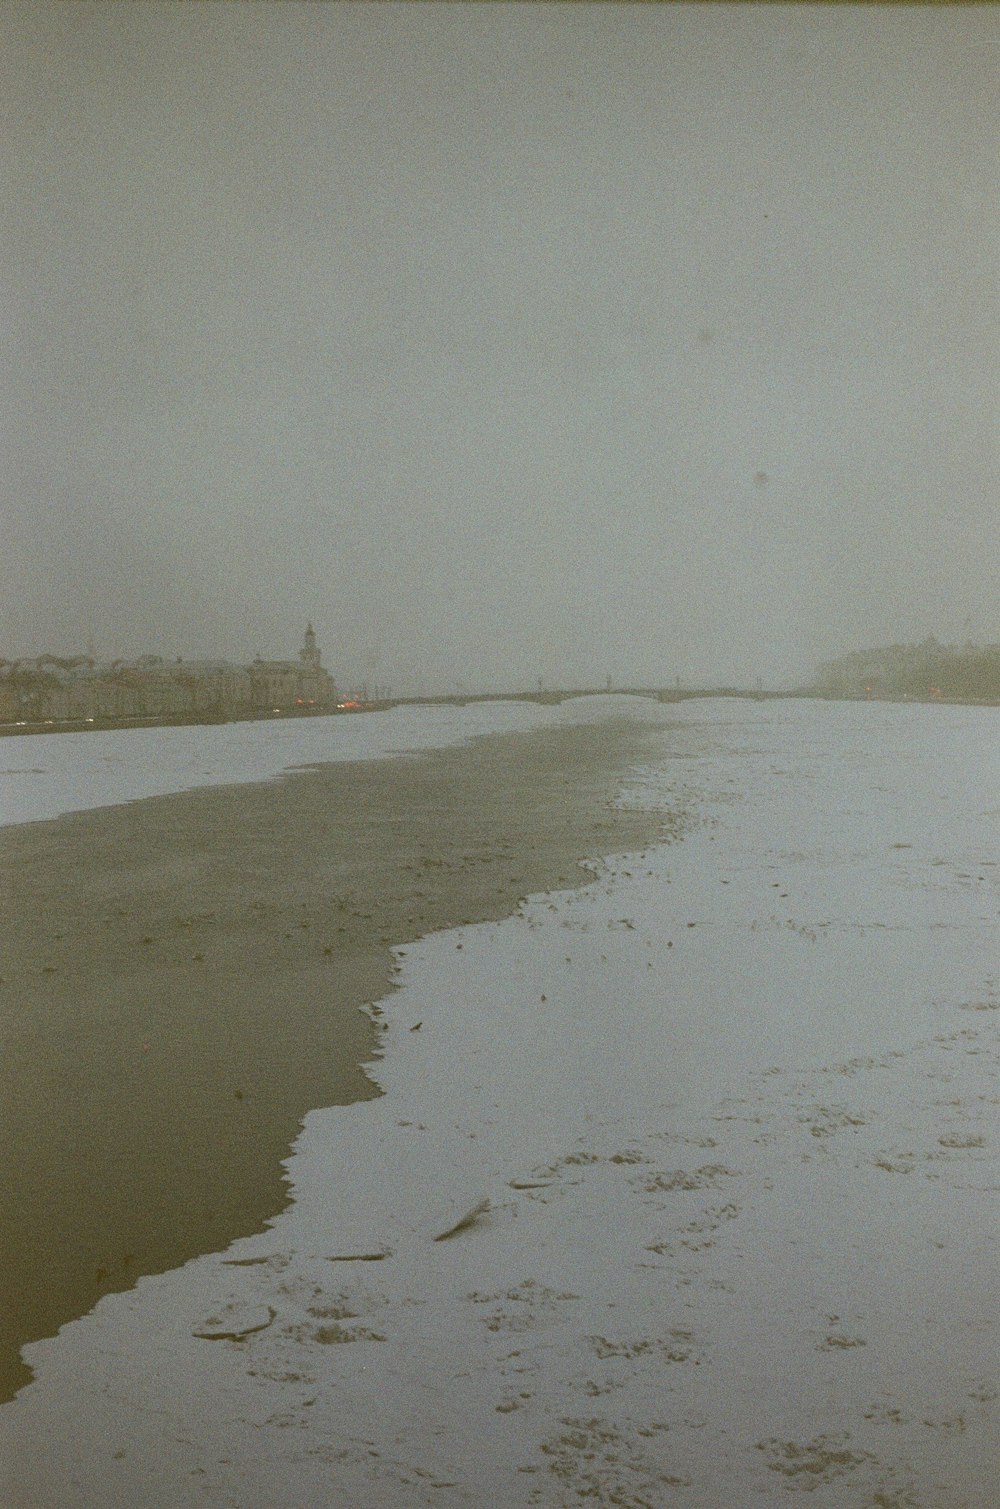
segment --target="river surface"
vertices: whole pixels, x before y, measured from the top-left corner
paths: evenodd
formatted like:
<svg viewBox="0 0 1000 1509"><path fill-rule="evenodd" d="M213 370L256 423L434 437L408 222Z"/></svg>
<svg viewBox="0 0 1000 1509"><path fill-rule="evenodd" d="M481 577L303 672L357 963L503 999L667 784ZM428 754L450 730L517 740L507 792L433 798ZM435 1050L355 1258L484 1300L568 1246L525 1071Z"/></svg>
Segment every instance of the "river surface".
<svg viewBox="0 0 1000 1509"><path fill-rule="evenodd" d="M209 786L257 782L320 763L383 758L405 752L441 748L484 733L524 731L592 717L607 698L586 698L548 706L518 701L456 705L400 706L378 713L197 725L9 736L0 741L0 825L47 819L67 813ZM640 699L619 697L618 702L635 705Z"/></svg>
<svg viewBox="0 0 1000 1509"><path fill-rule="evenodd" d="M0 1502L47 1506L409 1509L418 1505L778 1506L805 1492L812 1509L993 1509L998 1481L1000 980L1000 712L992 709L720 700L677 705L648 762L630 773L620 799L680 815L682 838L601 863L589 885L529 898L510 919L434 934L398 951L400 988L380 1005L386 1050L372 1070L385 1095L361 1104L311 1112L286 1167L295 1200L267 1231L112 1297L28 1355L38 1377L0 1412Z"/></svg>

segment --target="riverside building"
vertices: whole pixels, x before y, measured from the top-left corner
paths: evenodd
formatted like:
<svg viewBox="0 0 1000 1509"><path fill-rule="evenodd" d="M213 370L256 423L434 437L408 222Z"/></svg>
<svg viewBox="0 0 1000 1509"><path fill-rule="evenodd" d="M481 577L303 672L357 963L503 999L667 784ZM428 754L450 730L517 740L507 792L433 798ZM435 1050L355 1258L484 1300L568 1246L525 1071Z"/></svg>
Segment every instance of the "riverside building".
<svg viewBox="0 0 1000 1509"><path fill-rule="evenodd" d="M132 662L97 663L90 657L61 658L50 655L0 664L0 723L12 724L151 720L208 721L336 710L335 682L323 667L312 623L308 624L297 660L256 660L247 666L212 660L167 661L148 654Z"/></svg>

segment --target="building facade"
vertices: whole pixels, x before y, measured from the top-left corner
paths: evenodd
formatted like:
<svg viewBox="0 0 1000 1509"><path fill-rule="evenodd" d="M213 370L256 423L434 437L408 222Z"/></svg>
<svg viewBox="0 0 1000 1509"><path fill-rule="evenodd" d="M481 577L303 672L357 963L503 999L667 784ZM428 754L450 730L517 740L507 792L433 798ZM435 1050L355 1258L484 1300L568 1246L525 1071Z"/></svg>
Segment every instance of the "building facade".
<svg viewBox="0 0 1000 1509"><path fill-rule="evenodd" d="M336 687L322 663L312 623L308 624L298 659L266 661L259 658L247 667L220 661L193 660L168 662L149 654L133 662L97 663L87 656L63 659L48 654L31 661L0 663L0 723L127 721L133 719L190 719L195 721L336 710Z"/></svg>

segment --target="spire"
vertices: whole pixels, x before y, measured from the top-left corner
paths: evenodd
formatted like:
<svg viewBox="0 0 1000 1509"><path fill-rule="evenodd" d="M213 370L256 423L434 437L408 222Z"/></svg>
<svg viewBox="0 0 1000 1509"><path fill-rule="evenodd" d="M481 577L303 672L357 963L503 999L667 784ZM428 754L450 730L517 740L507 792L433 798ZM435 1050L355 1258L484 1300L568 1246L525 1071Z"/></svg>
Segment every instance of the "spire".
<svg viewBox="0 0 1000 1509"><path fill-rule="evenodd" d="M300 658L305 665L318 669L320 665L320 652L316 645L316 637L311 620L307 625L304 637L303 647L300 651Z"/></svg>

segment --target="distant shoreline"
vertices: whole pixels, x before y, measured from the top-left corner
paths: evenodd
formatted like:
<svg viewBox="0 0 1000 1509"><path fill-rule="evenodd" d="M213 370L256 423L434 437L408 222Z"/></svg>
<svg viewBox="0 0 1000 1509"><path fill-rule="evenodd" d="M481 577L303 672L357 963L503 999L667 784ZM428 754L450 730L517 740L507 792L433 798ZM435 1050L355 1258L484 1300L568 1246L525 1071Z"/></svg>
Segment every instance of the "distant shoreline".
<svg viewBox="0 0 1000 1509"><path fill-rule="evenodd" d="M397 698L363 704L353 708L298 708L269 712L256 711L240 715L187 715L59 720L34 720L0 724L0 738L27 735L73 733L146 728L207 726L245 722L268 722L304 718L355 716L360 713L386 711L397 706L463 706L480 702L528 702L551 706L576 697L610 695L639 696L665 704L709 698L758 701L779 700L816 700L828 702L865 702L929 705L1000 707L1000 699L889 695L867 697L861 694L833 694L811 688L803 689L768 690L731 688L658 689L618 687L571 689L548 692L503 692L461 693Z"/></svg>

